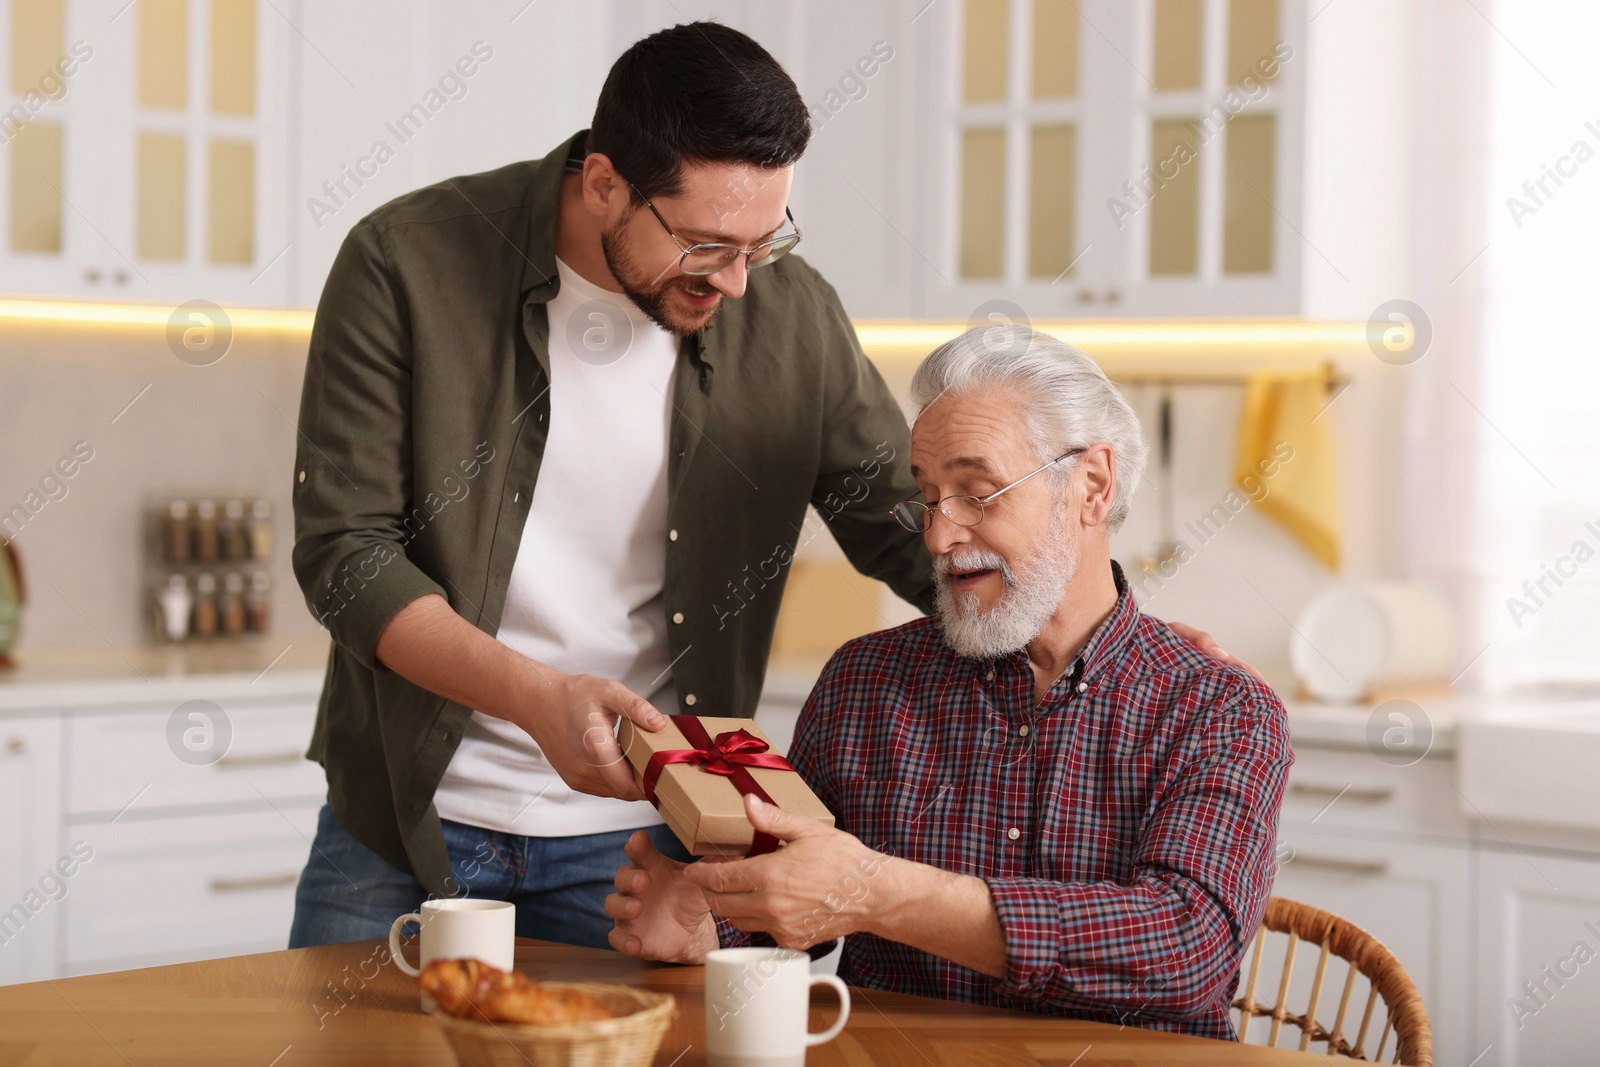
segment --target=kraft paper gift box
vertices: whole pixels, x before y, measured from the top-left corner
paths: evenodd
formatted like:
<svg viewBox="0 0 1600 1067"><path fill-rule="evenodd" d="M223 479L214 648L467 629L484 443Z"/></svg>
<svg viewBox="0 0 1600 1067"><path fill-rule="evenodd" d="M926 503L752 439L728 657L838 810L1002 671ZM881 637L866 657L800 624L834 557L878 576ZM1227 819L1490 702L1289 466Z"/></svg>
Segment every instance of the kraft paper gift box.
<svg viewBox="0 0 1600 1067"><path fill-rule="evenodd" d="M746 856L755 844L755 830L745 815L743 796L734 778L706 770L700 762L676 762L663 765L654 786L654 803L668 825L693 856ZM635 728L627 718L621 721L618 738L636 780L643 786L650 760L657 752L678 753L704 749L691 742L680 723L686 719L699 722L713 746L721 734L743 731L769 746L763 751L746 742L750 756L763 758L776 754L764 734L751 720L740 718L669 716L667 727L655 732ZM789 812L809 816L832 827L834 816L793 769L738 765L778 806Z"/></svg>

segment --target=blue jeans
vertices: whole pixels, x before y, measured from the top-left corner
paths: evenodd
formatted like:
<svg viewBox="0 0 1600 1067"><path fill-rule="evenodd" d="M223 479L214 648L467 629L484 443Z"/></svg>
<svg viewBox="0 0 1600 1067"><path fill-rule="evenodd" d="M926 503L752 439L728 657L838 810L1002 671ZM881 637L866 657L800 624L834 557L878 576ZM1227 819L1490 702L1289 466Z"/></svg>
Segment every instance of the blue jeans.
<svg viewBox="0 0 1600 1067"><path fill-rule="evenodd" d="M634 830L568 837L527 837L441 820L452 869L463 896L514 902L517 936L606 949L613 922L603 911L603 899L612 892L616 871L629 862L622 848ZM297 888L289 948L386 937L394 918L417 910L429 894L415 877L398 869L349 834L324 803L319 815L317 834ZM684 862L692 859L665 825L647 828L658 850Z"/></svg>

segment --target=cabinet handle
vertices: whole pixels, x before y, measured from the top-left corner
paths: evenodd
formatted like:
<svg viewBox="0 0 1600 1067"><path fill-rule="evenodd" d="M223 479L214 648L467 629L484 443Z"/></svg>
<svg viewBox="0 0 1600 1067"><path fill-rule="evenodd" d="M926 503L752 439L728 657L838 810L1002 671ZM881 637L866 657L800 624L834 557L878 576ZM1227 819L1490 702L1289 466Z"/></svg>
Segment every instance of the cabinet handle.
<svg viewBox="0 0 1600 1067"><path fill-rule="evenodd" d="M1309 797L1330 798L1340 797L1364 803L1381 803L1392 799L1395 791L1389 787L1373 787L1339 786L1299 782L1291 782L1289 788L1291 794Z"/></svg>
<svg viewBox="0 0 1600 1067"><path fill-rule="evenodd" d="M225 755L215 763L219 767L240 767L296 763L305 758L300 750L288 750L280 752L248 755Z"/></svg>
<svg viewBox="0 0 1600 1067"><path fill-rule="evenodd" d="M1388 862L1379 860L1372 861L1346 860L1328 857L1320 857L1296 853L1288 865L1297 867L1304 866L1380 878L1388 873Z"/></svg>
<svg viewBox="0 0 1600 1067"><path fill-rule="evenodd" d="M20 737L12 737L7 740L6 747L8 754L20 755L26 752L26 742L24 738Z"/></svg>
<svg viewBox="0 0 1600 1067"><path fill-rule="evenodd" d="M212 878L209 883L210 890L215 893L230 893L291 886L297 884L300 876L298 871L251 878Z"/></svg>

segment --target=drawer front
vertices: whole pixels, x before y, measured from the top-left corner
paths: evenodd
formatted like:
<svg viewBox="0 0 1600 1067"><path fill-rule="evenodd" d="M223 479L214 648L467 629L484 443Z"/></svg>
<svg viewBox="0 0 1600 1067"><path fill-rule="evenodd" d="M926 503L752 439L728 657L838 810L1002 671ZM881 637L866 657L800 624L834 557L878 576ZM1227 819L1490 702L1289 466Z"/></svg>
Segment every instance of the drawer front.
<svg viewBox="0 0 1600 1067"><path fill-rule="evenodd" d="M312 703L209 704L194 702L173 707L108 714L75 714L70 721L67 814L85 818L110 818L127 808L131 811L225 803L277 801L322 797L326 787L322 768L304 757L316 714Z"/></svg>
<svg viewBox="0 0 1600 1067"><path fill-rule="evenodd" d="M319 808L306 806L259 813L200 816L75 826L66 835L94 850L72 881L64 915L67 970L73 973L206 958L286 945L292 917L295 886L309 854Z"/></svg>
<svg viewBox="0 0 1600 1067"><path fill-rule="evenodd" d="M1305 746L1296 749L1296 761L1291 770L1279 823L1285 828L1314 827L1321 830L1346 830L1395 835L1423 835L1467 839L1470 826L1458 811L1459 798L1452 784L1454 760L1426 758L1408 766L1391 766L1370 753Z"/></svg>

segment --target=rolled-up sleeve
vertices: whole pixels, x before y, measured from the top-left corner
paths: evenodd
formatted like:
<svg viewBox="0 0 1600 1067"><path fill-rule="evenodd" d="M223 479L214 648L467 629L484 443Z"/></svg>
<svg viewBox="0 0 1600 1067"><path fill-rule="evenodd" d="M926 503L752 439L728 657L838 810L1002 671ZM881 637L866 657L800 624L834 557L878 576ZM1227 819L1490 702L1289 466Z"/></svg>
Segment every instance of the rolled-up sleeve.
<svg viewBox="0 0 1600 1067"><path fill-rule="evenodd" d="M1233 980L1246 945L1259 922L1272 884L1276 817L1292 755L1281 705L1263 689L1223 707L1195 737L1139 838L1128 882L1063 882L1032 878L986 877L1006 945L1006 972L996 991L1068 1008L1111 1009L1132 1022L1138 1017L1185 1018L1213 1007Z"/></svg>
<svg viewBox="0 0 1600 1067"><path fill-rule="evenodd" d="M429 593L445 594L442 586L406 558L404 522L411 505L411 349L406 300L386 262L380 236L371 223L361 223L346 237L325 285L311 337L299 416L294 492L295 540L291 561L309 608L337 642L370 668L383 670L376 658L377 640L391 619L406 605Z"/></svg>

